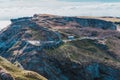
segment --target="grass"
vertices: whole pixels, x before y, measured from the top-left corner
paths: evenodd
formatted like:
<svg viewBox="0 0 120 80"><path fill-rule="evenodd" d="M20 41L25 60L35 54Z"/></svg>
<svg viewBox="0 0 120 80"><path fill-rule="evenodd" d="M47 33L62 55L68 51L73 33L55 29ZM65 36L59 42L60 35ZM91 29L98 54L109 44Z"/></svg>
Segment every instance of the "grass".
<svg viewBox="0 0 120 80"><path fill-rule="evenodd" d="M35 72L31 71L28 71L20 69L12 64L8 61L5 59L1 57L0 58L0 67L1 67L9 73L16 79L14 80L47 80L47 79L40 75Z"/></svg>
<svg viewBox="0 0 120 80"><path fill-rule="evenodd" d="M40 31L34 30L33 29L31 33L33 37L35 40L42 40L43 38Z"/></svg>
<svg viewBox="0 0 120 80"><path fill-rule="evenodd" d="M94 19L98 19L107 21L116 22L120 22L120 19L115 17L101 17L89 16L81 16L78 18L82 18L89 19L87 18Z"/></svg>
<svg viewBox="0 0 120 80"><path fill-rule="evenodd" d="M107 61L111 61L109 60L116 62L118 62L116 59L107 53L107 48L105 49L104 47L104 49L100 47L101 46L95 44L96 42L96 40L92 40L86 39L84 40L79 40L65 43L61 46L53 50L51 49L46 51L48 54L56 57L60 60L64 60L65 58L69 58L71 60L79 61L84 62L84 61L88 62L92 60L95 61L93 60L100 61L104 61L102 62Z"/></svg>

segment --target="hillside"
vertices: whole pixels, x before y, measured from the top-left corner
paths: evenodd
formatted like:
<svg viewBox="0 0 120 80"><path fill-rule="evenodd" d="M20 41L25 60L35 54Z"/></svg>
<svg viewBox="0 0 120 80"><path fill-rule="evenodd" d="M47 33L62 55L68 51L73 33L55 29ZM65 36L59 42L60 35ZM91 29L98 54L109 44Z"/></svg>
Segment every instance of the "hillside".
<svg viewBox="0 0 120 80"><path fill-rule="evenodd" d="M17 61L22 65L24 69L29 70L35 71L44 76L49 80L120 80L120 50L119 52L120 46L120 33L117 29L117 24L115 24L115 22L97 19L95 18L85 18L73 17L57 16L53 15L43 14L37 15L37 14L32 17L25 17L16 19L12 19L12 24L7 28L0 32L0 55L13 63Z"/></svg>
<svg viewBox="0 0 120 80"><path fill-rule="evenodd" d="M12 64L8 61L5 59L1 57L0 58L0 80L48 80L37 73L32 71L30 71L24 70L19 68Z"/></svg>
<svg viewBox="0 0 120 80"><path fill-rule="evenodd" d="M104 29L107 30L105 29L114 30L116 29L116 25L113 24L115 23L108 21L95 18L88 18L90 17L86 18L72 17L58 16L43 14L37 15L37 14L33 16L32 20L36 22L37 24L45 26L51 28L55 29L64 28L68 28L66 27L71 28L75 28L79 27L77 28L84 27L88 27L97 28Z"/></svg>

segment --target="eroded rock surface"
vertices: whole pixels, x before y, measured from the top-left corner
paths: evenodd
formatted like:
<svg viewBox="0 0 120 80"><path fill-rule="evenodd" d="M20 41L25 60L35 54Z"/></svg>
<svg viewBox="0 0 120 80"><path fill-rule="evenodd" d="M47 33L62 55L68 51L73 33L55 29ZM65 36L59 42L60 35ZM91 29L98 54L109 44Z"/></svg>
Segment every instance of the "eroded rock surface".
<svg viewBox="0 0 120 80"><path fill-rule="evenodd" d="M105 20L91 19L85 19L73 17L65 17L40 15L36 15L33 17L28 17L10 20L12 21L12 23L5 31L1 31L0 36L0 55L6 58L13 63L17 61L21 64L24 69L31 70L35 71L44 76L50 80L120 80L120 59L119 48L120 44L119 43L120 39L119 32L115 31L116 30L116 26L113 22L103 21ZM76 40L74 41L70 41L65 43L64 44L62 40L66 40L69 35L70 35L74 36ZM77 39L81 37L96 37L99 39L95 40L87 39L86 38L82 40ZM40 43L38 41L42 42L42 45L35 45L30 43L30 41L34 42L36 41L38 42L34 44ZM104 45L103 43L104 40Z"/></svg>

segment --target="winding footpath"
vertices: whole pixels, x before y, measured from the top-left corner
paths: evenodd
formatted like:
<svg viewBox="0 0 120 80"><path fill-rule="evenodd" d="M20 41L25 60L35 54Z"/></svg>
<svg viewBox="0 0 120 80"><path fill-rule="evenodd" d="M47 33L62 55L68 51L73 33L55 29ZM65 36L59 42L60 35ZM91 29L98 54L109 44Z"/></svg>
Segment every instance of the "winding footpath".
<svg viewBox="0 0 120 80"><path fill-rule="evenodd" d="M45 41L33 40L26 40L26 42L32 45L37 46L42 46L44 44L56 44L54 43L59 44L60 41ZM94 37L80 37L82 38L78 38L70 40L69 39L63 40L61 40L65 43L73 41L82 40L87 39L96 40L100 38Z"/></svg>

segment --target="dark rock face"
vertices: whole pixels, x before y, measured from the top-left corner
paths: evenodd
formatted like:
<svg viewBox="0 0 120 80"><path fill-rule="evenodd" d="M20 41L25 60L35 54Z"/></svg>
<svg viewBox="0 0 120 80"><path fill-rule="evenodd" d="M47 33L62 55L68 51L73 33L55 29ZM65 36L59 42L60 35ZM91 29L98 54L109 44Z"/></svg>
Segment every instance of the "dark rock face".
<svg viewBox="0 0 120 80"><path fill-rule="evenodd" d="M119 75L120 77L120 69L115 69L104 64L99 63L95 62L85 65L83 63L82 65L74 62L68 61L70 60L61 61L57 61L57 59L50 60L46 59L44 59L41 63L40 62L41 66L39 66L39 70L36 71L38 72L46 77L50 80L118 80L120 79ZM30 68L29 66L29 70L30 69L36 70L34 69L32 67ZM38 64L36 61L36 65Z"/></svg>
<svg viewBox="0 0 120 80"><path fill-rule="evenodd" d="M67 17L53 16L49 16L35 15L33 18L33 22L35 19L35 22L37 22L45 26L47 25L56 26L64 26L62 27L70 25L68 26L71 27L69 26L74 27L89 27L98 28L106 30L108 29L111 30L116 30L117 27L116 26L113 22L106 21L97 19L91 19L87 18L89 19L85 18L87 19L83 18L71 17ZM71 24L72 22L72 26Z"/></svg>
<svg viewBox="0 0 120 80"><path fill-rule="evenodd" d="M0 69L0 80L13 80L15 79L11 76L12 75L8 73L1 68Z"/></svg>
<svg viewBox="0 0 120 80"><path fill-rule="evenodd" d="M31 70L35 71L41 74L47 78L48 78L48 80L120 80L120 68L115 68L110 65L108 65L104 63L104 59L101 61L101 60L96 60L96 57L101 56L101 53L105 52L104 50L107 50L102 46L103 48L100 49L101 51L98 54L96 53L99 47L98 48L96 44L89 44L90 46L89 48L81 47L83 44L77 43L77 46L75 45L70 44L62 45L61 34L59 34L59 32L53 31L49 29L48 27L51 27L52 25L55 25L53 27L55 27L55 26L62 26L62 27L69 24L70 22L78 23L73 26L81 28L84 27L107 29L114 30L116 29L116 26L112 22L102 21L102 20L97 20L97 19L82 19L82 18L74 18L74 17L53 17L51 18L48 16L48 17L45 17L45 16L36 16L35 18L34 17L25 17L25 18L13 19L11 20L13 22L7 30L1 32L1 34L0 34L0 55L8 59L10 61L14 63L15 62L18 61L20 64L24 69ZM30 44L27 42L28 40L54 41L52 43L44 43L44 46L35 46L35 45ZM94 51L95 50L92 45L95 45L95 48L97 47L97 50L96 51ZM95 52L87 53L88 50ZM81 52L84 51L85 48L86 52ZM89 56L89 54L92 54L92 58L91 55ZM39 24L40 22L42 22L42 24ZM109 54L106 53L105 56ZM93 56L94 54L98 56ZM59 49L59 46L62 45ZM6 77L6 75L3 76L3 77ZM63 52L60 52L61 51L64 50ZM95 59L93 59L93 57L95 57ZM84 62L85 59L87 60ZM38 20L35 20L35 19L38 19ZM54 22L51 24L51 22ZM96 33L92 35L95 35ZM85 53L85 54L82 54L82 53ZM80 60L82 58L83 60ZM114 58L115 61L117 62ZM50 20L51 22L49 22ZM69 27L71 27L71 25ZM87 47L87 45L85 45ZM70 46L70 48L68 46ZM71 46L73 47L71 48ZM77 56L76 54L78 54ZM71 59L71 57L73 58ZM11 80L13 79L11 78ZM68 48L68 51L67 48ZM109 59L109 58L106 58ZM116 66L119 67L119 66ZM111 56L110 57L111 58Z"/></svg>
<svg viewBox="0 0 120 80"><path fill-rule="evenodd" d="M119 74L120 76L120 70L114 69L110 67L106 66L102 64L93 63L93 64L87 66L85 70L87 71L85 72L90 74L88 75L92 77L89 77L90 80L119 80L120 79ZM86 78L86 80L87 80L87 79Z"/></svg>
<svg viewBox="0 0 120 80"><path fill-rule="evenodd" d="M28 33L26 32L28 31L35 30L37 32L38 30L38 35L37 33L38 37L40 33L41 35L41 33L44 34L39 37L42 37L43 42L44 41L52 41L56 42L55 44L53 43L52 45L56 46L60 44L61 44L62 41L60 40L60 36L57 35L60 35L56 32L51 31L43 27L39 26L35 23L31 21L31 18L19 18L21 19L10 20L14 23L10 25L6 31L2 31L0 38L0 44L1 42L0 46L0 50L2 54L5 50L6 51L15 44L16 44L17 41L22 41L24 42L20 45L23 45L27 43L23 41L25 40L21 40L24 39L28 40L32 39L31 40L33 39L31 38L35 36L30 33L32 32ZM50 46L49 44L48 48ZM47 47L46 45L45 47Z"/></svg>
<svg viewBox="0 0 120 80"><path fill-rule="evenodd" d="M116 30L116 26L111 22L104 21L100 20L92 19L81 19L79 20L78 18L78 22L81 26L90 27L99 28L103 29L107 29Z"/></svg>

